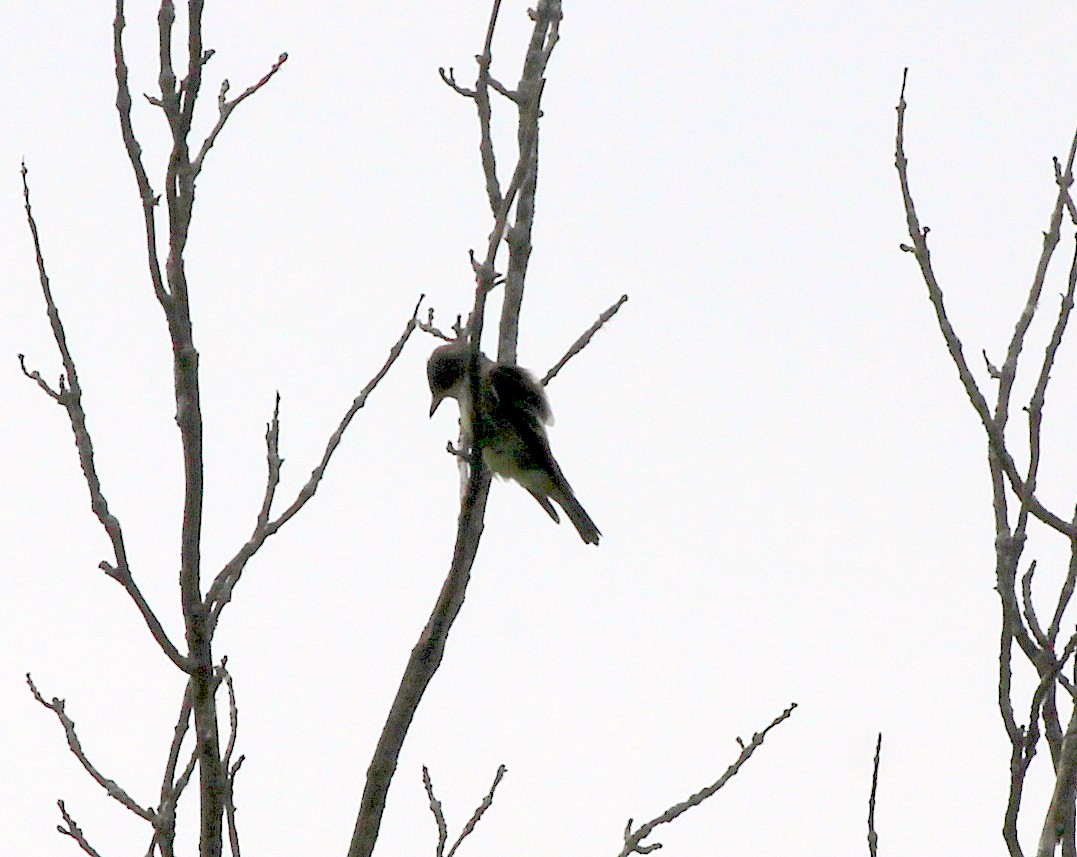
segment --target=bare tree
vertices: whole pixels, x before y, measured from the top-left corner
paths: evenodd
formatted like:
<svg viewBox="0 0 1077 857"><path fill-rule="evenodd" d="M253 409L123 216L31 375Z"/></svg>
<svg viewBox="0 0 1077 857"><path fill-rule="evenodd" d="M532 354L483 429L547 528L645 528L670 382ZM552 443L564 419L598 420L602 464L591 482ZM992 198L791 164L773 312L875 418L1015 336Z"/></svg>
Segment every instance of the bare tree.
<svg viewBox="0 0 1077 857"><path fill-rule="evenodd" d="M180 537L179 578L185 639L182 645L170 639L140 588L126 552L123 524L110 510L94 454L76 364L48 278L41 241L31 208L27 171L23 167L24 199L44 300L63 371L55 388L19 357L23 372L67 412L94 514L109 537L113 556L99 567L127 591L156 643L187 680L156 805L137 802L120 785L104 777L83 751L62 699L46 701L27 676L34 697L57 714L72 750L92 777L114 798L152 827L149 851L172 856L177 803L197 768L199 786L200 854L205 857L221 855L226 823L233 854L239 854L232 799L234 781L244 757L233 758L238 717L233 687L223 659L215 659L212 642L223 612L250 558L313 497L347 426L400 354L417 323L414 312L382 367L349 406L307 481L284 509L275 508L281 468L279 449L279 396L266 429L267 475L263 499L249 539L221 569L208 579L201 558L204 488L199 359L193 336L185 255L194 212L196 182L217 139L235 108L270 81L288 59L283 53L263 77L231 99L227 80L219 86L216 121L202 142L191 142L191 129L202 88L203 71L213 54L202 45L203 0L189 0L185 24L186 54L178 73L172 56L176 14L172 0L162 0L157 17L159 42L159 95L146 97L167 124L172 144L158 193L154 188L132 122L132 99L124 48L125 9L123 0L117 0L113 28L118 111L123 142L134 174L143 213L149 281L166 320L172 347L176 416L183 456L184 498ZM63 832L74 838L86 853L96 853L62 803ZM230 732L221 746L218 692L223 684L227 689ZM185 742L193 720L194 739Z"/></svg>
<svg viewBox="0 0 1077 857"><path fill-rule="evenodd" d="M348 407L306 482L285 505L277 496L282 464L279 446L280 396L274 403L265 434L267 470L264 491L249 538L219 570L205 569L201 558L204 486L199 354L194 341L185 258L194 212L196 181L234 108L267 85L288 59L282 53L262 78L231 99L227 80L219 84L216 121L201 142L191 138L205 69L213 54L202 42L203 0L188 0L186 20L177 26L173 0L161 0L158 15L159 94L145 97L167 125L172 147L156 188L132 123L133 102L124 45L124 0L116 0L113 31L118 111L123 142L134 176L142 210L149 282L166 321L172 348L176 418L183 457L184 495L179 562L180 603L186 639L172 640L142 590L126 551L124 525L110 509L95 458L76 364L46 269L43 243L32 211L27 170L23 168L24 203L44 299L62 370L56 386L19 356L23 373L67 412L93 511L109 539L112 554L99 567L126 590L155 642L186 682L156 802L138 800L87 756L63 699L45 697L27 675L31 695L55 715L77 760L107 794L150 826L148 854L175 855L177 805L197 772L199 804L199 852L202 857L220 857L226 837L233 856L240 852L233 791L244 757L235 753L240 711L226 658L214 652L214 636L249 561L314 496L347 427L400 355L415 328L448 338L434 327L432 310L419 322L420 298L384 363ZM452 69L439 71L446 85L476 105L486 193L493 223L483 252L470 254L475 296L465 325L457 321L454 338L466 338L471 354L470 372L473 395L488 298L494 288L504 288L497 343L499 363L515 363L537 188L541 102L547 67L560 35L561 0L539 0L530 15L534 25L518 82L512 89L492 76L492 47L501 1L494 0L473 87L458 84ZM350 857L367 857L374 849L403 742L425 692L444 657L449 632L461 609L481 536L491 476L465 437L459 451L465 483L452 559L429 619L415 644L371 758L348 853ZM626 827L621 854L646 853L661 846L643 843L657 825L669 822L713 795L737 773L771 730L791 715L794 703L740 749L740 755L720 779L638 828ZM492 97L504 97L517 111L517 154L507 183L501 185L491 126ZM572 345L541 381L547 385L628 299L621 295ZM424 771L425 786L438 829L437 854L445 854L449 832L428 771ZM505 770L502 766L485 798L447 853L452 855L490 807ZM88 854L98 853L61 800L62 832ZM185 37L185 57L175 62L172 43L177 33ZM503 274L497 268L501 245L508 247Z"/></svg>
<svg viewBox="0 0 1077 857"><path fill-rule="evenodd" d="M963 387L985 431L995 526L995 585L1001 604L998 705L1011 747L1009 797L1001 830L1011 857L1024 855L1018 836L1018 819L1027 775L1038 749L1046 742L1056 783L1036 851L1038 857L1052 855L1060 843L1065 857L1077 855L1074 826L1074 796L1077 750L1077 707L1073 705L1074 682L1063 673L1077 645L1072 619L1065 618L1077 581L1077 513L1065 517L1049 509L1036 494L1047 388L1072 312L1077 281L1077 245L1051 334L1038 361L1030 369L1036 381L1025 410L1028 424L1022 429L1011 429L1010 416L1019 366L1066 215L1077 225L1077 212L1071 194L1077 139L1075 134L1064 164L1055 159L1053 172L1058 191L1024 306L1016 322L1001 366L995 366L983 350L985 379L978 380L947 313L943 292L934 270L928 245L929 228L921 225L912 197L905 151L905 80L897 109L896 162L911 243L901 247L917 261L946 346ZM1020 572L1031 517L1043 524L1047 532L1067 541L1070 559L1059 589L1050 591L1050 619L1045 625L1037 615L1033 590L1035 559ZM1020 652L1035 678L1032 696L1020 702L1014 687L1014 651ZM996 384L993 404L981 385ZM1028 710L1027 723L1020 720L1017 710Z"/></svg>

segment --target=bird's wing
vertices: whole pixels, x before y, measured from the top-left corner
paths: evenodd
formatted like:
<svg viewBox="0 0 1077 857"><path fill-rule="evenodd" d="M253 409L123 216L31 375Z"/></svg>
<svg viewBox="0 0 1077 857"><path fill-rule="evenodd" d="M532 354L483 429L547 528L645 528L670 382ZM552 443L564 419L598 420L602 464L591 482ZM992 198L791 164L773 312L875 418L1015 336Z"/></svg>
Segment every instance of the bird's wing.
<svg viewBox="0 0 1077 857"><path fill-rule="evenodd" d="M527 370L515 365L491 364L486 371L499 405L508 409L521 408L531 413L537 421L544 424L552 422L552 413L548 400L542 387Z"/></svg>
<svg viewBox="0 0 1077 857"><path fill-rule="evenodd" d="M512 459L514 467L523 472L538 471L554 476L561 473L551 452L543 423L549 415L549 407L541 386L524 370L518 367L495 364L488 369L486 377L490 406L489 415L495 428L493 432L504 447L501 452ZM511 477L519 479L516 475L502 473Z"/></svg>

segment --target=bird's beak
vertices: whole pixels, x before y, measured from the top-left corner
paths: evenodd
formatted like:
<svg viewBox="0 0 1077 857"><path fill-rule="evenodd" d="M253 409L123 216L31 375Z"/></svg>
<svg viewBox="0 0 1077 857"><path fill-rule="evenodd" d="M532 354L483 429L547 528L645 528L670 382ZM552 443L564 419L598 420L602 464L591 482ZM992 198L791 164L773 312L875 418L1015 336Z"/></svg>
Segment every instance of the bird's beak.
<svg viewBox="0 0 1077 857"><path fill-rule="evenodd" d="M432 417L445 397L445 393L434 393L433 396L429 412L429 416Z"/></svg>

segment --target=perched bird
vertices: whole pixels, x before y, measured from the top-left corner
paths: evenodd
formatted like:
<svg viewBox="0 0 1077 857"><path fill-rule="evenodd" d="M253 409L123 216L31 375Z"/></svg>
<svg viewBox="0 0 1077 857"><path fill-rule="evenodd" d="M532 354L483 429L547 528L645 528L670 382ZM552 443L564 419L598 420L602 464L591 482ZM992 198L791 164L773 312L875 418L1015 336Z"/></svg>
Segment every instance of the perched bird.
<svg viewBox="0 0 1077 857"><path fill-rule="evenodd" d="M427 372L432 398L430 413L431 418L444 398L455 398L460 405L461 423L490 470L502 478L515 480L531 494L556 523L560 517L550 500L556 502L569 517L584 542L597 545L601 533L578 500L550 450L545 424L552 423L552 414L542 386L525 370L517 366L494 363L480 353L478 357L478 407L470 407L471 390L468 375L469 352L466 341L458 341L435 349L428 361Z"/></svg>

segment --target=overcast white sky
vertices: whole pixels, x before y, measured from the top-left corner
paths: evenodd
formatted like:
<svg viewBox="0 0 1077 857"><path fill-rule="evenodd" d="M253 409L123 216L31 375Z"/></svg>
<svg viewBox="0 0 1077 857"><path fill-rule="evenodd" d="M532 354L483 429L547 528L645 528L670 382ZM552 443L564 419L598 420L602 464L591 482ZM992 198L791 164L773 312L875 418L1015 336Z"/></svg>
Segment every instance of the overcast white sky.
<svg viewBox="0 0 1077 857"><path fill-rule="evenodd" d="M467 819L502 762L509 768L492 809L461 854L616 855L626 818L647 819L718 777L748 738L794 700L800 706L720 795L660 833L667 855L863 854L874 735L885 733L877 820L883 854L998 854L1009 750L996 707L997 617L985 443L940 339L907 240L893 160L894 114L903 67L909 66L907 149L916 199L966 352L1001 354L1029 283L1054 196L1050 157L1064 155L1077 120L1077 8L1067 3L831 3L567 2L545 93L538 216L521 333L520 362L542 372L622 292L630 303L552 385L554 451L605 538L597 550L551 522L516 485L495 485L467 603L405 746L377 853L431 855L437 835L421 788L420 765L429 765L454 832ZM183 684L118 586L95 568L109 548L89 509L64 413L18 373L17 352L51 379L58 373L21 206L18 165L25 156L50 274L79 366L106 494L124 525L135 574L176 639L182 638L176 583L180 464L166 331L145 273L139 206L113 108L110 2L0 4L0 280L0 377L5 596L0 612L0 841L6 854L76 854L55 831L60 797L104 855L143 853L149 833L80 771L53 716L31 700L22 677L31 670L45 696L63 696L92 758L144 804L153 804ZM438 65L471 78L488 16L488 1L363 3L209 2L204 129L222 76L239 91L287 50L291 58L272 84L235 113L201 176L188 264L203 374L208 466L205 560L211 574L250 532L264 481L263 433L275 390L281 392L285 496L303 482L348 403L381 364L421 292L444 325L471 303L468 249L483 247L489 230L473 107L438 81ZM450 407L428 421L424 362L434 342L418 334L348 433L316 498L252 563L224 617L216 652L228 655L240 698L239 820L246 855L344 854L371 751L401 672L450 561L458 491ZM1073 501L1074 349L1063 352L1049 409L1043 499L1065 516ZM134 91L154 91L154 2L130 2L128 42ZM523 2L504 0L494 74L515 82L529 25ZM165 126L144 102L135 117L159 190ZM1045 304L1054 311L1072 230L1067 228ZM1028 790L1027 832L1039 829L1045 783ZM1047 571L1055 556L1048 544L1032 547Z"/></svg>

